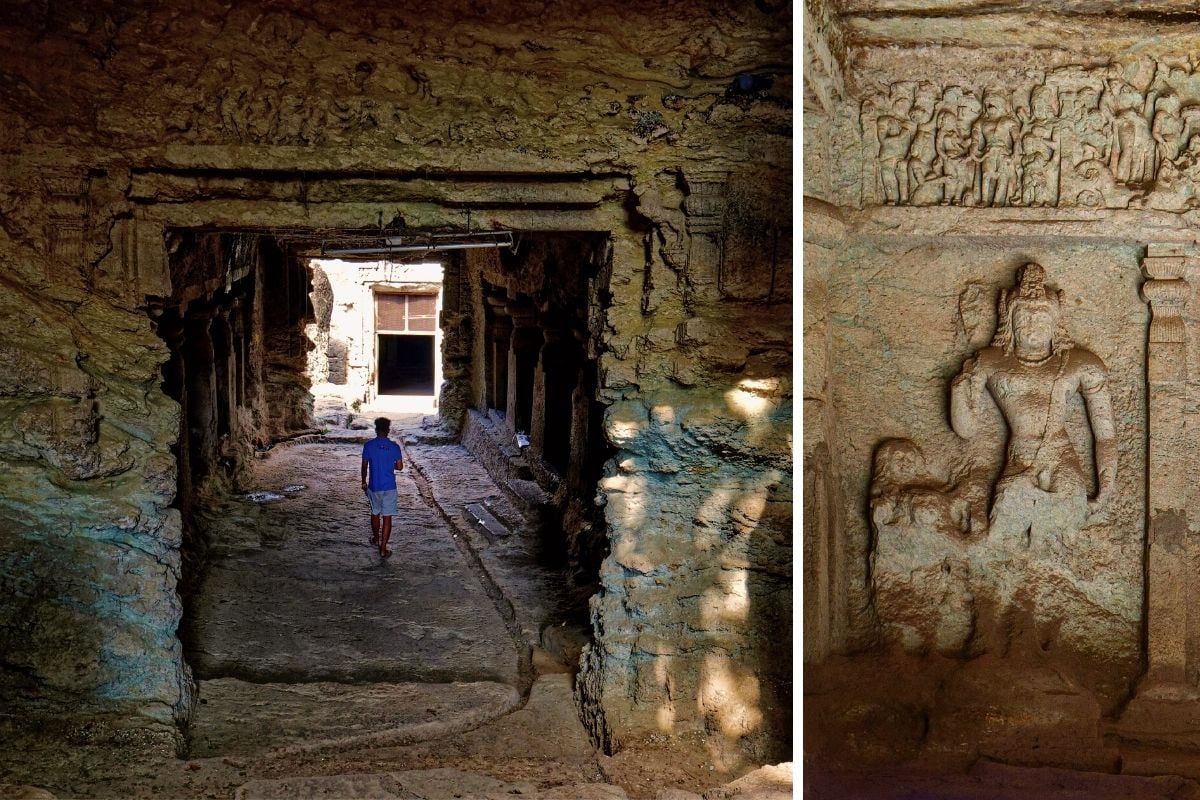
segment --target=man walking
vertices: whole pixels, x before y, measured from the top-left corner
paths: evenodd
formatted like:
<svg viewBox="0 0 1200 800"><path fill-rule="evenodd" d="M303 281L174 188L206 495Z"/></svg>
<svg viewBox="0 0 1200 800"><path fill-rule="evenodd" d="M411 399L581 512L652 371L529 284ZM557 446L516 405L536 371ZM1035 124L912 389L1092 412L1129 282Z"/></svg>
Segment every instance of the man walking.
<svg viewBox="0 0 1200 800"><path fill-rule="evenodd" d="M389 438L390 420L384 416L375 420L376 438L366 443L363 450L361 471L362 487L369 500L371 512L372 545L378 545L380 557L386 557L392 554L388 547L392 526L392 518L397 512L397 492L394 471L403 469L403 455L400 446Z"/></svg>

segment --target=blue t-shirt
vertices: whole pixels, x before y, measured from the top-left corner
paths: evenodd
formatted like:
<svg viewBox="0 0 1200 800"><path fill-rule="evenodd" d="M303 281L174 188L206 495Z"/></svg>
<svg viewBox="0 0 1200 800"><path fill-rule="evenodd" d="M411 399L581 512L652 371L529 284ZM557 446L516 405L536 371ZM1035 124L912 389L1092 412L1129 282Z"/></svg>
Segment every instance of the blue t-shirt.
<svg viewBox="0 0 1200 800"><path fill-rule="evenodd" d="M369 463L369 473L368 490L374 492L396 489L394 470L395 463L402 459L402 450L398 444L386 437L377 437L364 445L362 458Z"/></svg>

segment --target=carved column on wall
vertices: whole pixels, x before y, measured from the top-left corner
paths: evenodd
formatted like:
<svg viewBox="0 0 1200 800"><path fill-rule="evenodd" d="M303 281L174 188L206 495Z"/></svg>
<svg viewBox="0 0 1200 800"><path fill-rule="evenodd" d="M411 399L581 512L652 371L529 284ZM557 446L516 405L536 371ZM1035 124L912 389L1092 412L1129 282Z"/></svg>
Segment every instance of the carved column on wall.
<svg viewBox="0 0 1200 800"><path fill-rule="evenodd" d="M543 340L539 352L534 372L533 399L529 433L531 454L544 459L546 451L547 416L551 402L549 385L552 381L562 377L553 374L560 366L554 352L560 349L564 331L555 321L548 321L542 328Z"/></svg>
<svg viewBox="0 0 1200 800"><path fill-rule="evenodd" d="M1200 249L1195 245L1150 245L1142 264L1146 279L1141 291L1152 312L1147 343L1147 503L1145 617L1147 671L1114 730L1121 739L1131 742L1176 743L1191 748L1200 708L1200 549L1196 536L1200 518L1197 513L1196 456L1200 449L1194 397L1200 385L1200 343L1195 312L1200 303L1194 295L1200 285Z"/></svg>
<svg viewBox="0 0 1200 800"><path fill-rule="evenodd" d="M590 372L584 359L576 371L575 384L571 396L570 458L566 478L569 486L585 491L591 487L584 487L582 480L586 465L586 460L589 454L590 434L589 429L591 398L595 396L594 381L589 380L589 375L594 375L594 370ZM572 331L576 340L577 352L584 354L590 338L587 331L577 328Z"/></svg>
<svg viewBox="0 0 1200 800"><path fill-rule="evenodd" d="M114 223L111 234L113 251L101 264L101 269L97 272L96 283L98 289L113 296L127 299L135 305L143 304L146 296L169 297L172 292L169 261L163 224L136 217L118 220Z"/></svg>
<svg viewBox="0 0 1200 800"><path fill-rule="evenodd" d="M507 406L508 355L512 330L512 323L505 306L506 298L502 290L500 293L484 295L491 312L485 331L485 351L484 406L500 410L506 410Z"/></svg>
<svg viewBox="0 0 1200 800"><path fill-rule="evenodd" d="M1184 316L1191 289L1185 277L1189 258L1179 250L1151 245L1142 265L1147 278L1141 290L1151 310L1147 350L1148 445L1147 624L1148 684L1185 684L1189 679L1188 640L1194 635L1188 622L1188 611L1195 582L1190 570L1187 504L1192 476L1185 422L1188 367L1187 361L1188 327Z"/></svg>
<svg viewBox="0 0 1200 800"><path fill-rule="evenodd" d="M47 199L46 206L47 215L44 231L52 261L51 272L46 278L52 282L73 285L81 283L85 270L85 247L88 225L89 207L88 200L89 176L85 173L64 173L43 175L42 182Z"/></svg>
<svg viewBox="0 0 1200 800"><path fill-rule="evenodd" d="M723 172L689 172L685 177L689 192L684 205L687 216L687 226L691 244L688 256L687 278L696 299L714 301L720 298L719 284L721 267L724 254L724 230L728 173Z"/></svg>

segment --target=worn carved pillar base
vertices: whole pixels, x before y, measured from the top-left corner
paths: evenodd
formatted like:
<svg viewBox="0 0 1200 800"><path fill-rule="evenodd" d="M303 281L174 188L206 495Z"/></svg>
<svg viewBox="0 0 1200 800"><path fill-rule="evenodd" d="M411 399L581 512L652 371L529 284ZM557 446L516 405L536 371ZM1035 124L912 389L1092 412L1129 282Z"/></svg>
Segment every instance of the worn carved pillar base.
<svg viewBox="0 0 1200 800"><path fill-rule="evenodd" d="M1142 289L1152 313L1147 345L1148 458L1145 620L1147 668L1134 697L1122 715L1115 732L1127 741L1200 747L1200 629L1195 608L1200 580L1196 570L1197 559L1195 497L1196 414L1190 401L1200 380L1200 365L1190 350L1196 344L1194 313L1200 250L1192 246L1150 246L1142 265L1147 277Z"/></svg>

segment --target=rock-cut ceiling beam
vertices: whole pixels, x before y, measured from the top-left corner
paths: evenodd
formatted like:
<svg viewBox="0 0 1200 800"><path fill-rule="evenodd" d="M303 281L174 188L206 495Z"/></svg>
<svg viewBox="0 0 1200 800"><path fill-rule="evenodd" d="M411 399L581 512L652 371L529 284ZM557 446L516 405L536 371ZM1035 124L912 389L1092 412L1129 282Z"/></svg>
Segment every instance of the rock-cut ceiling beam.
<svg viewBox="0 0 1200 800"><path fill-rule="evenodd" d="M1157 0L1135 3L1120 0L835 0L849 46L906 46L941 45L975 47L1023 47L1068 49L1083 52L1113 53L1129 49L1177 50L1196 46L1200 7L1194 0Z"/></svg>

